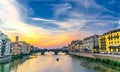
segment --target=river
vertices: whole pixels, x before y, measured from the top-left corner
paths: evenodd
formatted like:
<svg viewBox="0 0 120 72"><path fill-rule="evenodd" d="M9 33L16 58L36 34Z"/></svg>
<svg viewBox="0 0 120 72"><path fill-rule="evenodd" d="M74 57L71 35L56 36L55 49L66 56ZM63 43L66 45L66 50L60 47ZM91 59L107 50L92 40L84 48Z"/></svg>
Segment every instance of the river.
<svg viewBox="0 0 120 72"><path fill-rule="evenodd" d="M101 70L92 68L88 66L87 67L87 63L85 63L85 61L77 59L63 53L58 54L60 55L55 55L52 53L47 53L44 55L40 55L39 53L37 54L36 54L32 56L30 56L30 58L25 57L22 59L16 60L12 62L5 64L0 64L0 72L102 72ZM113 72L110 70L106 70L106 72ZM58 58L59 58L59 61L55 60Z"/></svg>

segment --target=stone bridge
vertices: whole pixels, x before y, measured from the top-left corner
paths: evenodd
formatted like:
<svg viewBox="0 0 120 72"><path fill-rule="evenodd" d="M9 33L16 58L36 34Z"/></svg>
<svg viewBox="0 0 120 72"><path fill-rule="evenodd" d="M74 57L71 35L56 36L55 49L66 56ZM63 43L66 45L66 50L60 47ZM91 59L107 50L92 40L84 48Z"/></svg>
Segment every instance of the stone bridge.
<svg viewBox="0 0 120 72"><path fill-rule="evenodd" d="M44 55L46 51L47 52L54 52L55 55L58 55L59 51L60 52L68 53L68 51L63 49L39 49L39 53L40 51L41 55Z"/></svg>

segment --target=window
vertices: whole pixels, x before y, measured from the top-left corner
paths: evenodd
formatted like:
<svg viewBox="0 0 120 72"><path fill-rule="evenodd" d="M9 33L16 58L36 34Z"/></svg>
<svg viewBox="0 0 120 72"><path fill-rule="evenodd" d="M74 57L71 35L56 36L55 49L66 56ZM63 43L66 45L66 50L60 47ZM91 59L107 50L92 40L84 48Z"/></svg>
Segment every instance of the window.
<svg viewBox="0 0 120 72"><path fill-rule="evenodd" d="M118 36L119 36L118 32L117 35Z"/></svg>
<svg viewBox="0 0 120 72"><path fill-rule="evenodd" d="M110 36L108 36L108 40L110 40Z"/></svg>
<svg viewBox="0 0 120 72"><path fill-rule="evenodd" d="M116 40L116 37L113 38Z"/></svg>
<svg viewBox="0 0 120 72"><path fill-rule="evenodd" d="M120 48L118 48L118 52L120 52Z"/></svg>
<svg viewBox="0 0 120 72"><path fill-rule="evenodd" d="M116 42L119 43L119 41Z"/></svg>
<svg viewBox="0 0 120 72"><path fill-rule="evenodd" d="M113 44L113 42L110 43Z"/></svg>
<svg viewBox="0 0 120 72"><path fill-rule="evenodd" d="M113 40L113 37L111 35L111 40Z"/></svg>
<svg viewBox="0 0 120 72"><path fill-rule="evenodd" d="M114 39L116 36L116 34L114 34Z"/></svg>
<svg viewBox="0 0 120 72"><path fill-rule="evenodd" d="M116 38L119 39L119 35L118 32Z"/></svg>

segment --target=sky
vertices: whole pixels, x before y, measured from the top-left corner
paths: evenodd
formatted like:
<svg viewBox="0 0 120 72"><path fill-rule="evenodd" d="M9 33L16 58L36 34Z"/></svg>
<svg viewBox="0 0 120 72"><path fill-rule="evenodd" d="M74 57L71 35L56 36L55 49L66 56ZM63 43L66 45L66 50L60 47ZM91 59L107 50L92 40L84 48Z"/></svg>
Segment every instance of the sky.
<svg viewBox="0 0 120 72"><path fill-rule="evenodd" d="M19 36L19 39L23 41L27 41L29 43L40 48L58 48L69 44L72 40L81 39L82 39L91 35L98 34L100 35L101 34L110 30L116 29L120 28L120 0L0 0L0 31L1 31L7 35L13 41L15 41L15 36Z"/></svg>

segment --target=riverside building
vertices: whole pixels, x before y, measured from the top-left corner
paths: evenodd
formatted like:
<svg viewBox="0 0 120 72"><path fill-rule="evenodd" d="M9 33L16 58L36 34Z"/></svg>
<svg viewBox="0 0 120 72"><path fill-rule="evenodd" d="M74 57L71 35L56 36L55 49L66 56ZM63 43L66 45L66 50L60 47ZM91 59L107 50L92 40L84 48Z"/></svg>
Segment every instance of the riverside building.
<svg viewBox="0 0 120 72"><path fill-rule="evenodd" d="M31 45L27 43L24 41L19 41L19 37L17 35L15 39L17 41L13 42L12 43L12 55L16 55L25 54L29 54L31 49Z"/></svg>
<svg viewBox="0 0 120 72"><path fill-rule="evenodd" d="M97 50L98 42L98 35L94 35L84 38L84 42L83 40L84 46L84 51L89 52L95 52Z"/></svg>
<svg viewBox="0 0 120 72"><path fill-rule="evenodd" d="M11 55L11 42L9 38L6 36L8 35L6 35L0 31L0 57L9 56Z"/></svg>
<svg viewBox="0 0 120 72"><path fill-rule="evenodd" d="M120 53L120 29L115 29L117 30L114 30L107 32L100 36L99 37L99 48L101 53L111 53L115 54L116 53Z"/></svg>

